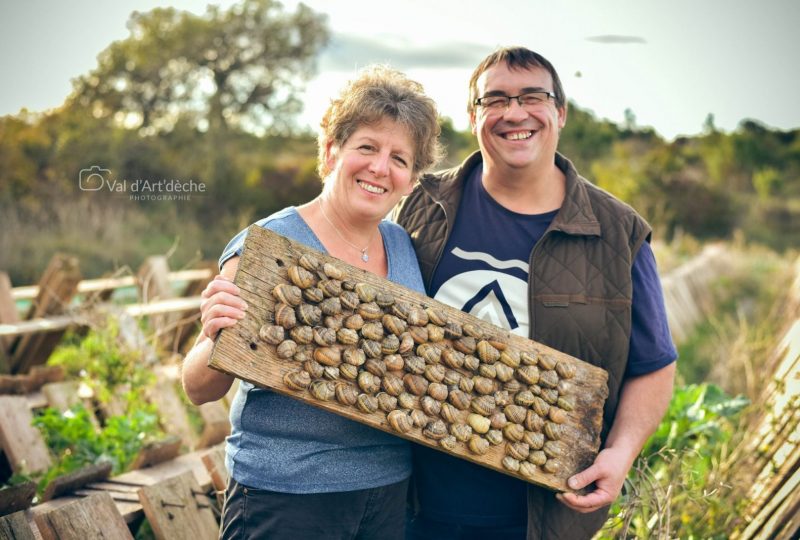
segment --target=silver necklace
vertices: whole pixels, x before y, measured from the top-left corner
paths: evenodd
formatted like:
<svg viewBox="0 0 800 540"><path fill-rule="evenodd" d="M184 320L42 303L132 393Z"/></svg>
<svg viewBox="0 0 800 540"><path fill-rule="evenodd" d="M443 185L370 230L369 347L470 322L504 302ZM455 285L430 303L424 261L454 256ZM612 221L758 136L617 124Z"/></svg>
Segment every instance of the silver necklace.
<svg viewBox="0 0 800 540"><path fill-rule="evenodd" d="M372 240L371 237L368 244L364 248L360 248L356 245L349 241L341 234L336 226L332 222L325 212L324 207L321 200L319 200L319 207L323 216L333 229L340 238L344 242L361 253L361 260L365 263L369 261L369 257L367 251Z"/></svg>

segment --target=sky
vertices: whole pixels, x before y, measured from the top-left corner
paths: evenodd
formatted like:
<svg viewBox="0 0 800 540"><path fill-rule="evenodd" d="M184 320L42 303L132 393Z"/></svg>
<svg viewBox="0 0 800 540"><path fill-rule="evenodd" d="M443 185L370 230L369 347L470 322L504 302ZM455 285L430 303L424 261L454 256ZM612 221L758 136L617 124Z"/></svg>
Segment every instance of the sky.
<svg viewBox="0 0 800 540"><path fill-rule="evenodd" d="M800 128L800 64L797 60L800 0L563 0L559 1L439 0L305 0L314 10L327 14L333 38L318 60L318 74L306 87L301 125L316 126L331 96L360 67L373 62L389 63L420 82L458 129L469 127L465 109L468 78L476 64L498 46L522 45L547 56L559 72L568 97L600 118L622 123L627 108L633 112L638 126L650 126L667 139L700 133L707 115L713 113L716 127L730 132L746 117L780 129ZM0 115L15 114L23 108L38 112L59 106L72 89L70 80L95 68L97 55L114 40L127 38L126 22L130 13L168 5L202 14L209 0L0 0ZM284 0L284 5L293 10L296 0ZM226 8L232 0L214 2Z"/></svg>

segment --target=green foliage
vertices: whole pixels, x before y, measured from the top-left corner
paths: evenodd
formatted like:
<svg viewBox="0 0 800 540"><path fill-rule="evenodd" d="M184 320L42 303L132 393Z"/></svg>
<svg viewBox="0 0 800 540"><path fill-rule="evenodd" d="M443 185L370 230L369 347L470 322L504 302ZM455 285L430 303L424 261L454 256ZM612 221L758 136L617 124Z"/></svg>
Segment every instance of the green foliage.
<svg viewBox="0 0 800 540"><path fill-rule="evenodd" d="M51 451L56 457L55 463L39 480L40 492L53 479L87 465L103 462L111 462L113 475L124 472L144 445L163 436L159 427L158 415L155 406L141 403L129 408L125 415L108 418L104 427L99 429L95 426L88 411L81 405L76 406L66 412L62 413L55 409L47 408L34 418L34 425L38 427Z"/></svg>
<svg viewBox="0 0 800 540"><path fill-rule="evenodd" d="M656 431L650 438L626 481L622 495L612 506L609 521L597 538L726 538L731 523L744 502L723 483L720 474L721 464L727 456L729 446L737 432L737 420L749 401L743 397L729 397L716 385L702 384L677 388L665 417Z"/></svg>

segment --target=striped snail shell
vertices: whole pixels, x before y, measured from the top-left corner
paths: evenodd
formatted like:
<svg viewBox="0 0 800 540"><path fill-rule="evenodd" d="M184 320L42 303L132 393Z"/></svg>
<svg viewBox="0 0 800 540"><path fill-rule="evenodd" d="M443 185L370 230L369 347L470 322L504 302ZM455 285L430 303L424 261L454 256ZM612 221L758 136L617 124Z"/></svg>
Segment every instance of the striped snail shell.
<svg viewBox="0 0 800 540"><path fill-rule="evenodd" d="M393 396L397 396L404 391L404 384L401 378L391 373L387 373L382 380L382 386L385 391L389 394Z"/></svg>
<svg viewBox="0 0 800 540"><path fill-rule="evenodd" d="M430 342L441 342L444 338L444 329L431 323L425 326L428 333L428 338Z"/></svg>
<svg viewBox="0 0 800 540"><path fill-rule="evenodd" d="M535 432L539 432L543 429L545 420L538 414L534 410L529 410L526 415L524 424L527 429Z"/></svg>
<svg viewBox="0 0 800 540"><path fill-rule="evenodd" d="M384 328L389 332L399 337L406 331L408 325L405 321L398 317L394 315L389 314L385 314L382 318L382 323Z"/></svg>
<svg viewBox="0 0 800 540"><path fill-rule="evenodd" d="M309 388L309 392L317 399L321 401L328 401L334 397L335 393L335 389L334 384L328 381L320 380L312 382Z"/></svg>
<svg viewBox="0 0 800 540"><path fill-rule="evenodd" d="M279 345L285 338L285 328L279 325L263 325L259 331L259 337L266 342L272 345Z"/></svg>
<svg viewBox="0 0 800 540"><path fill-rule="evenodd" d="M428 389L429 383L424 377L413 373L407 373L403 378L405 388L412 394L419 396L424 395Z"/></svg>
<svg viewBox="0 0 800 540"><path fill-rule="evenodd" d="M530 448L528 444L523 442L509 442L506 446L506 453L512 457L518 460L526 460L530 453Z"/></svg>
<svg viewBox="0 0 800 540"><path fill-rule="evenodd" d="M378 405L380 409L387 413L392 411L397 408L397 398L384 392L380 392L375 396L378 400Z"/></svg>
<svg viewBox="0 0 800 540"><path fill-rule="evenodd" d="M353 314L345 319L344 323L344 327L357 331L361 329L365 323L365 322L362 316L358 314Z"/></svg>
<svg viewBox="0 0 800 540"><path fill-rule="evenodd" d="M499 359L503 364L513 369L519 368L521 362L520 353L513 350L508 349L501 352Z"/></svg>
<svg viewBox="0 0 800 540"><path fill-rule="evenodd" d="M523 476L530 479L535 477L536 469L535 465L527 461L521 462L520 463L519 473Z"/></svg>
<svg viewBox="0 0 800 540"><path fill-rule="evenodd" d="M400 371L404 369L405 363L403 357L399 354L389 354L383 357L388 371Z"/></svg>
<svg viewBox="0 0 800 540"><path fill-rule="evenodd" d="M314 352L314 359L321 364L325 366L338 366L341 362L341 352L338 348L324 347L319 347Z"/></svg>
<svg viewBox="0 0 800 540"><path fill-rule="evenodd" d="M359 373L357 380L358 384L362 391L369 394L373 394L377 393L380 388L380 379L371 373L367 371L363 371Z"/></svg>
<svg viewBox="0 0 800 540"><path fill-rule="evenodd" d="M286 304L281 303L276 305L274 311L274 315L275 323L287 330L292 328L297 325L297 320L294 308Z"/></svg>
<svg viewBox="0 0 800 540"><path fill-rule="evenodd" d="M286 283L280 283L274 287L272 292L273 296L277 301L293 306L299 305L302 301L302 293L300 288Z"/></svg>
<svg viewBox="0 0 800 540"><path fill-rule="evenodd" d="M336 265L332 263L325 263L323 266L323 271L326 276L332 279L343 280L345 276L345 272L340 268Z"/></svg>
<svg viewBox="0 0 800 540"><path fill-rule="evenodd" d="M484 362L488 364L494 364L499 359L500 355L499 350L492 345L488 340L482 340L477 343L476 347L479 358Z"/></svg>
<svg viewBox="0 0 800 540"><path fill-rule="evenodd" d="M502 430L505 437L507 439L510 441L521 441L524 435L524 429L522 425L514 423L508 423Z"/></svg>
<svg viewBox="0 0 800 540"><path fill-rule="evenodd" d="M341 382L335 385L335 393L337 401L341 404L351 406L356 404L358 396L358 391L352 384Z"/></svg>
<svg viewBox="0 0 800 540"><path fill-rule="evenodd" d="M313 338L315 343L320 346L323 347L334 345L336 342L337 335L335 331L329 328L323 327L315 327L313 330Z"/></svg>
<svg viewBox="0 0 800 540"><path fill-rule="evenodd" d="M457 409L461 410L465 410L469 408L471 401L471 397L465 392L459 389L454 389L449 392L448 399Z"/></svg>
<svg viewBox="0 0 800 540"><path fill-rule="evenodd" d="M313 303L318 303L324 301L324 295L321 289L317 287L310 287L302 290L302 294L303 298L307 301Z"/></svg>
<svg viewBox="0 0 800 540"><path fill-rule="evenodd" d="M358 305L357 312L365 321L378 320L384 315L381 309L376 303L372 302L367 303L363 303Z"/></svg>
<svg viewBox="0 0 800 540"><path fill-rule="evenodd" d="M484 455L488 450L490 446L489 442L484 438L474 433L470 438L467 444L469 449L474 453L478 455Z"/></svg>
<svg viewBox="0 0 800 540"><path fill-rule="evenodd" d="M293 284L301 289L305 289L314 285L315 280L313 274L301 266L292 265L287 269L288 277Z"/></svg>
<svg viewBox="0 0 800 540"><path fill-rule="evenodd" d="M514 369L502 363L496 363L496 369L497 379L502 382L506 382L511 381L514 376Z"/></svg>
<svg viewBox="0 0 800 540"><path fill-rule="evenodd" d="M541 450L535 450L537 451L532 451L529 455L527 459L531 464L539 466L543 465L547 461L547 457L545 453Z"/></svg>
<svg viewBox="0 0 800 540"><path fill-rule="evenodd" d="M472 427L468 425L464 424L455 423L450 425L450 433L458 440L462 442L467 442L472 435Z"/></svg>
<svg viewBox="0 0 800 540"><path fill-rule="evenodd" d="M360 300L355 292L351 291L343 291L339 297L342 308L349 310L354 310L359 306Z"/></svg>
<svg viewBox="0 0 800 540"><path fill-rule="evenodd" d="M311 383L311 378L308 372L301 370L294 370L296 371L291 371L285 374L283 380L285 385L292 390L302 390L308 387Z"/></svg>
<svg viewBox="0 0 800 540"><path fill-rule="evenodd" d="M444 326L448 323L446 314L441 310L432 307L428 307L425 311L429 318L429 320L432 324L440 326Z"/></svg>
<svg viewBox="0 0 800 540"><path fill-rule="evenodd" d="M353 347L348 347L342 352L342 357L345 362L354 366L360 366L364 364L366 359L366 355L361 349Z"/></svg>
<svg viewBox="0 0 800 540"><path fill-rule="evenodd" d="M320 323L322 315L321 309L316 306L308 304L301 304L296 309L297 320L306 325L312 326L316 326Z"/></svg>
<svg viewBox="0 0 800 540"><path fill-rule="evenodd" d="M297 350L297 343L292 340L285 340L277 346L276 352L278 357L283 359L287 359L293 357Z"/></svg>
<svg viewBox="0 0 800 540"><path fill-rule="evenodd" d="M317 258L312 255L306 253L300 256L298 262L300 266L309 271L316 271L320 264Z"/></svg>
<svg viewBox="0 0 800 540"><path fill-rule="evenodd" d="M538 450L542 449L545 441L545 437L543 433L540 432L526 431L523 437L523 441L533 450Z"/></svg>
<svg viewBox="0 0 800 540"><path fill-rule="evenodd" d="M439 445L443 448L449 451L455 450L458 441L455 437L451 435L447 435L439 440Z"/></svg>
<svg viewBox="0 0 800 540"><path fill-rule="evenodd" d="M322 301L319 305L321 310L324 315L339 315L342 311L342 306L340 298L336 297L330 297Z"/></svg>
<svg viewBox="0 0 800 540"><path fill-rule="evenodd" d="M355 291L362 302L366 303L370 303L374 301L377 294L376 289L372 285L365 283L357 283L355 287Z"/></svg>
<svg viewBox="0 0 800 540"><path fill-rule="evenodd" d="M310 344L314 339L314 333L313 329L309 326L302 325L300 326L296 326L290 330L290 336L296 343L301 344Z"/></svg>
<svg viewBox="0 0 800 540"><path fill-rule="evenodd" d="M356 405L359 410L366 413L372 413L378 411L378 402L376 397L368 394L363 393L358 396Z"/></svg>
<svg viewBox="0 0 800 540"><path fill-rule="evenodd" d="M422 435L433 440L441 440L447 436L447 427L445 423L439 419L429 421L429 422L422 431Z"/></svg>
<svg viewBox="0 0 800 540"><path fill-rule="evenodd" d="M504 456L502 463L503 468L512 472L518 472L520 468L520 462L510 456Z"/></svg>
<svg viewBox="0 0 800 540"><path fill-rule="evenodd" d="M474 387L474 383L472 379L467 377L460 378L457 386L459 390L468 394L472 392Z"/></svg>
<svg viewBox="0 0 800 540"><path fill-rule="evenodd" d="M337 297L343 292L342 288L341 281L334 279L328 279L326 280L322 280L316 285L321 289L323 293L326 297Z"/></svg>
<svg viewBox="0 0 800 540"><path fill-rule="evenodd" d="M420 406L423 412L432 417L438 416L441 409L441 403L430 396L426 395L420 398Z"/></svg>
<svg viewBox="0 0 800 540"><path fill-rule="evenodd" d="M387 420L392 429L401 433L407 433L413 426L413 422L409 414L401 410L392 410L387 416Z"/></svg>
<svg viewBox="0 0 800 540"><path fill-rule="evenodd" d="M502 443L504 439L502 432L498 429L490 429L485 435L490 444L494 445L498 445Z"/></svg>
<svg viewBox="0 0 800 540"><path fill-rule="evenodd" d="M403 392L397 396L398 400L398 404L400 408L409 410L417 408L418 405L417 398L413 395L407 392Z"/></svg>

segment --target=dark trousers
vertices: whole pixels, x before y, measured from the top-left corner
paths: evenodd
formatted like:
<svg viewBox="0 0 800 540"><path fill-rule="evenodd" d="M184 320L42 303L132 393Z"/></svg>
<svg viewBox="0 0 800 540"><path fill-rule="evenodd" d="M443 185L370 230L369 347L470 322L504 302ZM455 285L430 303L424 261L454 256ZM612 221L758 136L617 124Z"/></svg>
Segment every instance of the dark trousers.
<svg viewBox="0 0 800 540"><path fill-rule="evenodd" d="M371 540L402 540L404 536L406 495L408 487L408 480L382 487L344 492L309 494L291 494L256 489L244 486L231 479L227 490L223 511L220 538L227 540L251 540L258 539L283 540Z"/></svg>
<svg viewBox="0 0 800 540"><path fill-rule="evenodd" d="M526 526L522 525L502 527L486 527L450 524L429 519L422 516L416 516L407 524L406 540L524 540L526 536Z"/></svg>

